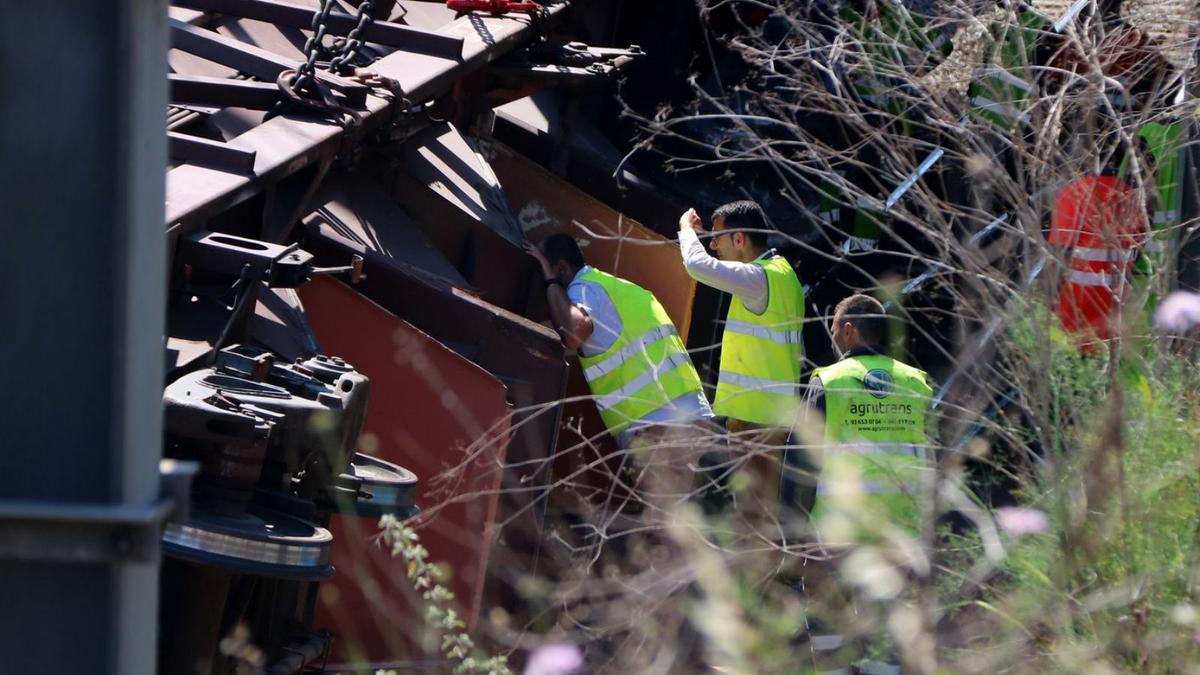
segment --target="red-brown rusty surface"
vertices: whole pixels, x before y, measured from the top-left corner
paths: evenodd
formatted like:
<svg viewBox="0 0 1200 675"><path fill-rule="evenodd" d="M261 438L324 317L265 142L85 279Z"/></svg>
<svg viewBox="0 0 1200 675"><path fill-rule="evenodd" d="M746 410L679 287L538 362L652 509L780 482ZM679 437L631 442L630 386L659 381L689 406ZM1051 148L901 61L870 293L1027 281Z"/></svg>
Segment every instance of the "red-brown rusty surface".
<svg viewBox="0 0 1200 675"><path fill-rule="evenodd" d="M696 286L682 265L678 245L614 210L501 144L493 142L486 145L488 159L503 184L510 205L530 239L536 242L553 233L566 232L579 240L587 263L650 289L663 305L686 342L691 319L692 303ZM575 479L592 502L623 501L624 493L613 483L620 464L613 439L606 434L593 402L587 399L589 391L576 360L572 358L567 387L567 396L571 401L563 407L564 428L560 435L554 472L556 476L572 476L588 464L599 463ZM559 491L554 501L559 508L570 508Z"/></svg>
<svg viewBox="0 0 1200 675"><path fill-rule="evenodd" d="M488 146L488 160L500 179L512 211L531 240L538 241L552 233L565 232L579 240L589 264L633 282L653 292L670 316L686 343L696 285L683 267L678 245L625 216L503 145L492 141Z"/></svg>
<svg viewBox="0 0 1200 675"><path fill-rule="evenodd" d="M364 443L378 457L408 467L422 479L417 503L426 511L417 521L431 560L450 564L455 574L451 585L472 628L479 612L495 519L501 468L509 435L509 412L505 387L490 374L338 281L318 277L300 291L310 321L325 352L343 356L371 379L372 389ZM413 626L421 624L421 615L410 606L411 585L406 579L405 566L371 540L377 533L374 521L336 516L331 526L335 539L333 561L338 574L322 586L316 626L332 628L340 637L335 643L335 661L368 659L376 664L412 657ZM448 484L437 477L456 465L464 469Z"/></svg>
<svg viewBox="0 0 1200 675"><path fill-rule="evenodd" d="M319 207L304 220L307 232L305 246L323 266L340 264L356 253L365 257L366 278L353 288L490 372L507 386L509 402L513 405L513 436L506 456L510 467L504 474L505 493L501 498L498 520L507 523L493 554L519 568L532 570L538 561L544 491L552 479L550 462L555 448L560 409L555 403L563 397L566 374L563 345L554 331L488 303L463 290L468 284L429 242L414 222L370 178L354 175L333 180L318 197ZM489 603L493 601L507 607L518 601L499 574L490 586Z"/></svg>
<svg viewBox="0 0 1200 675"><path fill-rule="evenodd" d="M523 313L536 280L536 265L519 247L524 238L519 225L509 209L501 186L491 168L459 131L449 124L432 126L405 143L402 152L402 166L389 185L397 203L404 204L406 212L421 226L425 234L487 302L516 313Z"/></svg>

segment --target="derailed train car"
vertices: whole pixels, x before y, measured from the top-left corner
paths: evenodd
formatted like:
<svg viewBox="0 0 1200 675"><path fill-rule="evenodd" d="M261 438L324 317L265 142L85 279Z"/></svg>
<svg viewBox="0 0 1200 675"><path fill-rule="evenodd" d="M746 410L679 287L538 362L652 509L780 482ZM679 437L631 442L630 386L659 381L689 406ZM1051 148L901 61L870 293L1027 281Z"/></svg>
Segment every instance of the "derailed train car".
<svg viewBox="0 0 1200 675"><path fill-rule="evenodd" d="M639 48L598 48L568 40L570 24L611 15L600 3L497 3L365 2L349 10L318 2L180 0L172 4L167 217L169 272L165 456L199 463L192 514L165 533L159 670L163 672L232 672L248 655L269 673L437 666L418 638L422 611L402 565L378 544L377 522L384 513L410 520L433 558L452 569L451 586L470 631L484 608L519 604L518 579L503 570L535 571L555 479L571 475L588 460L561 456L561 400L570 387L566 354L555 332L539 322L540 278L520 246L537 227L547 233L586 218L594 230L630 233L655 245L623 259L657 271L641 280L670 298L671 315L686 328L694 289L667 242L488 138L494 108L545 88L605 86L643 54ZM597 246L596 262L621 271L620 251ZM566 411L595 424L594 413L580 405Z"/></svg>
<svg viewBox="0 0 1200 675"><path fill-rule="evenodd" d="M520 614L522 574L556 574L544 531L602 503L634 505L614 488L621 463L555 333L545 325L540 281L521 244L564 231L583 241L589 262L652 289L693 348L715 344L720 303L686 276L669 235L689 196L707 208L741 194L718 181L683 182L627 164L612 96L613 77L643 59L643 49L617 40L655 36L618 18L621 3L485 3L364 2L352 14L315 12L317 2L176 0L171 11L171 167L167 177L172 289L168 318L167 455L201 463L192 520L167 530L163 588L163 671L228 668L218 643L238 628L283 673L319 662L331 670L431 664L411 627L421 618L402 568L374 543L374 518L386 513L412 518L433 558L447 563L470 631L486 607ZM698 29L691 3L660 3L646 18L676 26L650 70L626 92L642 107L692 94L686 90L645 93L646 83L683 82ZM792 258L816 258L816 219L772 198L773 186L751 177L746 185L792 242ZM919 180L954 186L962 177L936 154L920 164L887 198L890 205ZM705 67L713 78L739 70L737 58L726 53ZM806 276L818 300L821 282L846 270ZM312 29L343 37L327 46L311 40ZM711 381L712 355L696 356Z"/></svg>
<svg viewBox="0 0 1200 675"><path fill-rule="evenodd" d="M374 541L381 514L410 519L435 559L450 564L454 591L471 629L485 607L519 611L521 574L547 572L545 529L612 496L617 461L584 390L556 334L542 323L541 282L520 244L553 232L568 232L585 241L588 260L654 290L691 347L712 346L720 304L685 275L668 234L690 197L706 208L741 193L635 170L611 94L615 74L652 65L623 93L643 107L681 96L699 37L693 2L541 2L530 15L527 3L378 0L347 5L315 0L175 0L170 10L170 95L166 219L170 284L163 397L166 457L198 464L192 511L163 534L159 662L160 672L232 672L239 657L271 673L438 665L416 640L420 618L403 567ZM771 216L796 240L812 236L809 219L776 204ZM768 200L772 186L750 185L752 196Z"/></svg>

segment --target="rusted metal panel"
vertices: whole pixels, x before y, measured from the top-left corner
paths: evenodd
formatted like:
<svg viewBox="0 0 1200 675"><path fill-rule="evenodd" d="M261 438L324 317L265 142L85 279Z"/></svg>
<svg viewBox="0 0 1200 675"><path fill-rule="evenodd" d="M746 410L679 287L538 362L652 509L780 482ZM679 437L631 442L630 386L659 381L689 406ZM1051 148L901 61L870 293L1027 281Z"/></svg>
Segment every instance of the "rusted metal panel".
<svg viewBox="0 0 1200 675"><path fill-rule="evenodd" d="M510 453L531 460L550 457L558 420L552 405L562 397L565 380L564 349L555 331L477 298L468 285L436 250L432 249L417 226L377 186L353 176L346 181L335 181L320 197L324 204L306 218L305 248L316 256L319 264L331 264L357 253L365 258L366 277L355 289L491 372L506 383L519 425ZM518 476L525 485L538 484L536 476Z"/></svg>
<svg viewBox="0 0 1200 675"><path fill-rule="evenodd" d="M509 208L500 184L490 166L463 135L450 124L440 124L427 129L408 141L401 150L404 164L393 178L391 185L397 201L403 204L431 240L488 302L517 313L524 312L537 281L537 265L519 248L525 237Z"/></svg>
<svg viewBox="0 0 1200 675"><path fill-rule="evenodd" d="M371 379L372 399L366 422L364 448L379 458L405 466L422 477L418 503L425 511L416 522L432 560L449 562L454 572L451 586L463 608L464 618L472 629L478 616L495 520L500 471L509 437L509 408L504 385L488 373L338 281L319 277L300 290L307 314L323 347L350 360ZM403 565L373 541L374 524L336 515L331 528L336 535L333 562L339 572L331 582L322 586L317 622L339 633L334 661L357 659L384 662L411 655L404 630L422 619L407 599L412 592ZM451 466L460 470L437 480Z"/></svg>
<svg viewBox="0 0 1200 675"><path fill-rule="evenodd" d="M303 220L304 227L318 239L334 240L345 253L328 255L330 260L356 253L364 256L370 269L393 266L409 267L412 273L423 273L444 279L455 287L471 290L471 286L439 251L406 212L400 209L372 176L356 174L329 177L313 202L319 206Z"/></svg>
<svg viewBox="0 0 1200 675"><path fill-rule="evenodd" d="M626 152L618 148L597 126L593 116L573 114L571 109L579 103L561 89L546 89L499 107L495 111L493 137L522 155L545 167L604 203L637 220L656 232L671 237L680 213L702 201L693 194L685 198L670 186L661 185L636 172L625 159Z"/></svg>
<svg viewBox="0 0 1200 675"><path fill-rule="evenodd" d="M546 497L553 477L552 464L566 375L563 345L554 331L477 298L449 263L428 242L417 226L370 180L354 175L334 181L318 199L324 204L306 218L305 247L324 265L358 254L365 258L366 279L353 288L498 377L506 385L513 410L513 435L507 454L508 464L503 477L506 492L500 499L500 518L506 525L493 555L520 559L523 567L535 570ZM489 603L500 603L515 614L520 604L518 595L499 574L489 584Z"/></svg>
<svg viewBox="0 0 1200 675"><path fill-rule="evenodd" d="M580 241L585 257L590 264L633 282L653 292L662 304L686 342L696 284L683 267L678 245L604 204L540 166L516 153L502 143L490 142L488 157L503 185L510 205L528 236L535 242L553 233L566 232Z"/></svg>

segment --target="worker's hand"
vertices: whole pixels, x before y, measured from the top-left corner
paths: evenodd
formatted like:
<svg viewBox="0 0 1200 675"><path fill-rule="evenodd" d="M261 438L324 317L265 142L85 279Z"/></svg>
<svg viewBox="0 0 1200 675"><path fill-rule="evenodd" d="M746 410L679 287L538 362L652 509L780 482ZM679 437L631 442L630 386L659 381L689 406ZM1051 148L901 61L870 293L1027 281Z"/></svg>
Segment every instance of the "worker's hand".
<svg viewBox="0 0 1200 675"><path fill-rule="evenodd" d="M526 241L523 245L525 252L536 260L540 265L544 279L549 279L555 275L551 266L544 255L537 246L530 242Z"/></svg>
<svg viewBox="0 0 1200 675"><path fill-rule="evenodd" d="M690 228L694 230L698 233L703 233L705 232L701 218L693 207L680 216L679 224L681 230Z"/></svg>

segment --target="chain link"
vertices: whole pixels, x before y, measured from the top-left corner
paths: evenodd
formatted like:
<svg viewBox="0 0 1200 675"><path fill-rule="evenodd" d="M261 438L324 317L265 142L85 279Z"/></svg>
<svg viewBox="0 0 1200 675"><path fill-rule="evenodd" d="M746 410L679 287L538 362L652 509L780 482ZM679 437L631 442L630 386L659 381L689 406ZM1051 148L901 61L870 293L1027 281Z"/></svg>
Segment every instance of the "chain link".
<svg viewBox="0 0 1200 675"><path fill-rule="evenodd" d="M344 74L351 71L350 63L357 55L358 50L362 48L363 42L360 36L365 26L373 21L373 0L363 0L359 6L356 26L349 32L341 46L340 53L331 60L329 66L330 70L337 73Z"/></svg>
<svg viewBox="0 0 1200 675"><path fill-rule="evenodd" d="M323 55L335 51L335 55L328 64L328 70L344 74L354 70L349 64L357 55L364 42L360 36L363 28L373 20L373 0L363 0L358 8L357 22L351 31L331 49L322 44L329 31L327 23L337 0L321 0L321 4L314 13L311 26L313 32L304 45L305 60L295 69L281 72L277 82L282 94L281 100L267 113L267 120L294 106L304 107L331 116L348 128L357 127L362 121L361 114L341 104L327 85L316 79L317 64Z"/></svg>
<svg viewBox="0 0 1200 675"><path fill-rule="evenodd" d="M302 91L308 88L315 76L316 63L319 57L322 47L322 42L328 30L328 19L336 0L322 0L322 4L314 14L311 26L313 32L305 44L304 50L306 58L296 71L296 75L292 78L289 84L295 91Z"/></svg>

